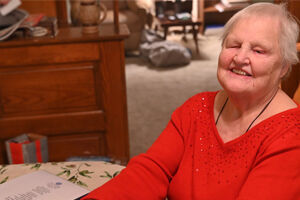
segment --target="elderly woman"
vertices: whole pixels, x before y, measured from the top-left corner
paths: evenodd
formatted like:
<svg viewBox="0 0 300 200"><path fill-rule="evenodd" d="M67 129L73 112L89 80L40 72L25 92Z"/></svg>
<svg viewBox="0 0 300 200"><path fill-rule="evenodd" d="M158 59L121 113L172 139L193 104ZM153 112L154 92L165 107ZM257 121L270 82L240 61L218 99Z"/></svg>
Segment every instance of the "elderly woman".
<svg viewBox="0 0 300 200"><path fill-rule="evenodd" d="M234 200L293 200L300 199L300 107L279 88L280 82L287 74L292 64L298 62L296 47L299 27L283 5L277 5L269 3L257 3L246 8L234 15L225 26L221 52L219 56L218 79L224 90L216 92L206 92L198 94L188 100L174 112L166 128L157 140L147 152L132 159L125 170L118 176L89 194L85 199L121 200L125 199L148 200L163 199L167 196L169 200Z"/></svg>

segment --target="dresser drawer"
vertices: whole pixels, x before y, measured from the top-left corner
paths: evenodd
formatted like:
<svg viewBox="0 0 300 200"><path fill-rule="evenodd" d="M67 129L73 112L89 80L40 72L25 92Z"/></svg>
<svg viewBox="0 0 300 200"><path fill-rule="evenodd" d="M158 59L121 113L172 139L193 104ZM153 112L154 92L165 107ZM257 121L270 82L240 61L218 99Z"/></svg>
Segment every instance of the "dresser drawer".
<svg viewBox="0 0 300 200"><path fill-rule="evenodd" d="M95 79L98 65L96 61L80 63L49 65L38 65L23 67L4 67L0 68L0 103L1 107L0 112L0 127L1 133L0 138L8 138L22 133L31 132L48 135L80 133L105 130L105 116L104 109L101 97L102 91L99 81Z"/></svg>
<svg viewBox="0 0 300 200"><path fill-rule="evenodd" d="M101 100L96 93L101 93L101 89L95 80L97 63L93 62L84 62L86 63L51 65L39 65L23 67L6 67L0 68L0 94L1 109L0 111L1 117L12 116L20 116L38 114L63 113L68 112L92 110L102 109Z"/></svg>
<svg viewBox="0 0 300 200"><path fill-rule="evenodd" d="M56 136L48 137L49 160L50 161L63 161L70 157L75 156L92 156L99 155L104 156L106 155L105 148L105 141L104 134L100 133L79 134L75 135L60 136Z"/></svg>
<svg viewBox="0 0 300 200"><path fill-rule="evenodd" d="M69 44L43 45L30 46L24 47L13 47L2 49L0 47L0 58L1 62L0 66L19 66L41 64L52 64L74 62L86 61L99 60L99 48L97 43L77 43L75 44L71 43Z"/></svg>

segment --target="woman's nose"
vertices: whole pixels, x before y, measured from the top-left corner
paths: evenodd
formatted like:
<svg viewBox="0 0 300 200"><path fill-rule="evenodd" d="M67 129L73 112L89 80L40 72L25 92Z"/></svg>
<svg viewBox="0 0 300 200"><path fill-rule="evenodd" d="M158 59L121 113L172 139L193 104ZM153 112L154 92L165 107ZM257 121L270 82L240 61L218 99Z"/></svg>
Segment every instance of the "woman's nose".
<svg viewBox="0 0 300 200"><path fill-rule="evenodd" d="M248 55L248 50L243 48L240 48L237 52L235 56L234 57L234 61L238 64L249 64L250 62Z"/></svg>

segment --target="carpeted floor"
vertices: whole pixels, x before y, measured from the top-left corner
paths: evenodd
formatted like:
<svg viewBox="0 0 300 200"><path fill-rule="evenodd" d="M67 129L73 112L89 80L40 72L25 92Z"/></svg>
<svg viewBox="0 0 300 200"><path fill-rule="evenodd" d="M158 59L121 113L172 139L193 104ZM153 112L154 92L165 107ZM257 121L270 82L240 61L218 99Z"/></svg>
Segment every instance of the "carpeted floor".
<svg viewBox="0 0 300 200"><path fill-rule="evenodd" d="M204 36L199 36L199 55L196 55L194 42L189 34L187 43L183 42L180 35L172 35L168 36L168 40L179 42L191 49L193 54L192 62L188 65L179 67L169 67L163 68L153 67L149 62L138 57L126 57L126 70L127 92L128 114L129 124L130 156L132 157L146 151L151 145L163 130L168 122L173 111L190 97L200 92L207 91L212 91L221 89L216 77L217 59L221 43L219 39L221 28L216 29L208 29Z"/></svg>

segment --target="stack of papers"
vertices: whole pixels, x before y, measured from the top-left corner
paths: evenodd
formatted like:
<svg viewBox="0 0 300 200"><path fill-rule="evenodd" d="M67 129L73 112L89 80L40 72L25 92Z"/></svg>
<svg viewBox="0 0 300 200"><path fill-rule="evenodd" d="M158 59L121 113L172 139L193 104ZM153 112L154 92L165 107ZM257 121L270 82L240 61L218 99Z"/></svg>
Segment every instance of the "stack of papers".
<svg viewBox="0 0 300 200"><path fill-rule="evenodd" d="M28 17L28 13L25 11L20 9L16 9L18 10L14 10L11 14L10 12L11 17L13 17L15 18L17 22L3 29L0 29L0 41L6 39L16 31L21 25L24 20Z"/></svg>

